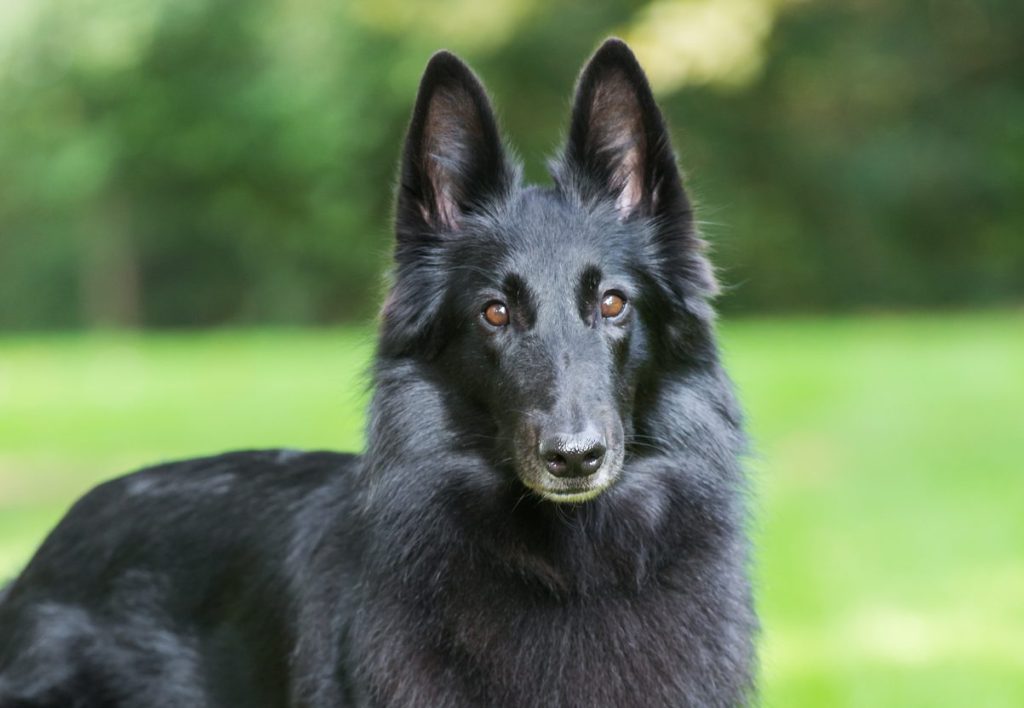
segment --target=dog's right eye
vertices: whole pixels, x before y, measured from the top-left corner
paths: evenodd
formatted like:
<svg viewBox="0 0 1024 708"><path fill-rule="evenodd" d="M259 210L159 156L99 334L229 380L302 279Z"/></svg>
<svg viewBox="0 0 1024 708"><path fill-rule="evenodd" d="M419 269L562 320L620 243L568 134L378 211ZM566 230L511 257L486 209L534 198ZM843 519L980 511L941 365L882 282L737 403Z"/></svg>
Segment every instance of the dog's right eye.
<svg viewBox="0 0 1024 708"><path fill-rule="evenodd" d="M600 307L601 316L606 319L614 319L620 316L624 311L626 304L625 297L617 291L607 291L601 300Z"/></svg>
<svg viewBox="0 0 1024 708"><path fill-rule="evenodd" d="M483 311L483 316L487 323L495 327L503 327L507 325L509 321L509 315L507 306L503 303L498 301L492 301L486 305Z"/></svg>

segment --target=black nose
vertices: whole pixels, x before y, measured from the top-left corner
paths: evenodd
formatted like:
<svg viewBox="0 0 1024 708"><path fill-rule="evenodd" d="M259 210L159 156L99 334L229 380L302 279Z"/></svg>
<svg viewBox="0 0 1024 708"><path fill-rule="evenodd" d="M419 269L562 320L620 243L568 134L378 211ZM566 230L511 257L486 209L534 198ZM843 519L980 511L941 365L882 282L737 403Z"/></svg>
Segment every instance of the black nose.
<svg viewBox="0 0 1024 708"><path fill-rule="evenodd" d="M546 469L553 475L559 477L579 477L591 475L601 467L607 448L604 436L599 433L595 427L589 427L580 433L544 435L539 444L539 454Z"/></svg>

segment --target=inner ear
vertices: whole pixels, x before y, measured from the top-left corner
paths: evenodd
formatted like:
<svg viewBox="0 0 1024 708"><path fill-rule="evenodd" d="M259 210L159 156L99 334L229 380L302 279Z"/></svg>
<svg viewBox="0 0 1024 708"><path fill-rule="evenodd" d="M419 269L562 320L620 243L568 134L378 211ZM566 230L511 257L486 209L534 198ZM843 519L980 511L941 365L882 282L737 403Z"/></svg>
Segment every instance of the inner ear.
<svg viewBox="0 0 1024 708"><path fill-rule="evenodd" d="M606 166L609 191L615 195L616 209L624 216L633 212L641 203L644 192L645 158L648 148L642 115L636 93L624 74L617 72L595 88L590 109L590 118L584 150L597 155Z"/></svg>
<svg viewBox="0 0 1024 708"><path fill-rule="evenodd" d="M430 188L427 196L432 198L420 203L421 213L426 221L436 220L445 228L456 230L459 224L460 206L467 196L462 192L465 181L471 177L471 166L472 152L483 139L479 116L474 114L472 97L461 87L452 87L447 90L437 92L430 98L424 128L422 159L422 168Z"/></svg>

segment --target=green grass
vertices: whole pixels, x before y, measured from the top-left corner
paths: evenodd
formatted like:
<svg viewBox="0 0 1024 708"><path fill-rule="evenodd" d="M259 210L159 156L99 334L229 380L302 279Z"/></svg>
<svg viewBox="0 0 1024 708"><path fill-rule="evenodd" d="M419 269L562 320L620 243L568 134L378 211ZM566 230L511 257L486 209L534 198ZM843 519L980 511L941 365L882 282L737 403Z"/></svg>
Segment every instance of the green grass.
<svg viewBox="0 0 1024 708"><path fill-rule="evenodd" d="M762 644L764 703L768 707L817 706L1024 706L1024 312L825 320L744 321L721 326L726 357L747 408L756 454L749 463L756 485L757 578L764 629ZM372 348L367 330L325 332L287 331L143 336L111 335L0 337L0 576L13 574L72 500L101 479L157 460L248 447L359 448L365 391L364 369Z"/></svg>

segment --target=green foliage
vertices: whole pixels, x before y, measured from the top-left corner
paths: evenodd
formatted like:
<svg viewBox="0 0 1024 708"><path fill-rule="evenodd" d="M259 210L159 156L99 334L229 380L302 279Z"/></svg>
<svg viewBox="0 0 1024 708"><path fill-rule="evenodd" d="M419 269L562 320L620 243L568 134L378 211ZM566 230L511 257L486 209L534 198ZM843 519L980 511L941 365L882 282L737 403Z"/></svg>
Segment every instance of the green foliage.
<svg viewBox="0 0 1024 708"><path fill-rule="evenodd" d="M1020 434L1020 409L1024 394L1024 333L1019 312L970 316L823 320L728 321L721 327L726 357L747 408L757 453L749 460L756 486L755 533L759 598L764 626L762 642L764 706L850 706L1019 706L1024 700L1024 561L1021 557L1024 441ZM368 330L227 332L201 335L54 335L0 339L0 578L15 571L71 501L101 479L157 460L249 447L359 449L366 388L364 374L372 347Z"/></svg>
<svg viewBox="0 0 1024 708"><path fill-rule="evenodd" d="M472 60L495 94L501 116L533 179L545 180L543 161L556 147L575 71L601 38L615 32L634 39L667 108L730 294L724 306L735 310L806 309L967 304L1019 300L1024 294L1024 132L1024 6L1014 0L844 3L779 0L604 0L592 3L444 0L435 3L254 0L242 3L219 0L9 0L0 14L0 328L37 328L98 325L207 325L225 323L322 323L354 320L373 311L379 297L378 274L386 260L394 167L419 73L431 51L446 45Z"/></svg>
<svg viewBox="0 0 1024 708"><path fill-rule="evenodd" d="M779 16L761 76L746 89L730 93L707 90L679 93L669 104L692 135L681 142L696 172L694 181L716 223L707 229L718 247L728 282L740 284L728 302L732 308L847 309L852 307L965 305L1021 299L1024 287L1024 101L1024 4L1007 0L965 3L943 0L932 2L805 3Z"/></svg>

